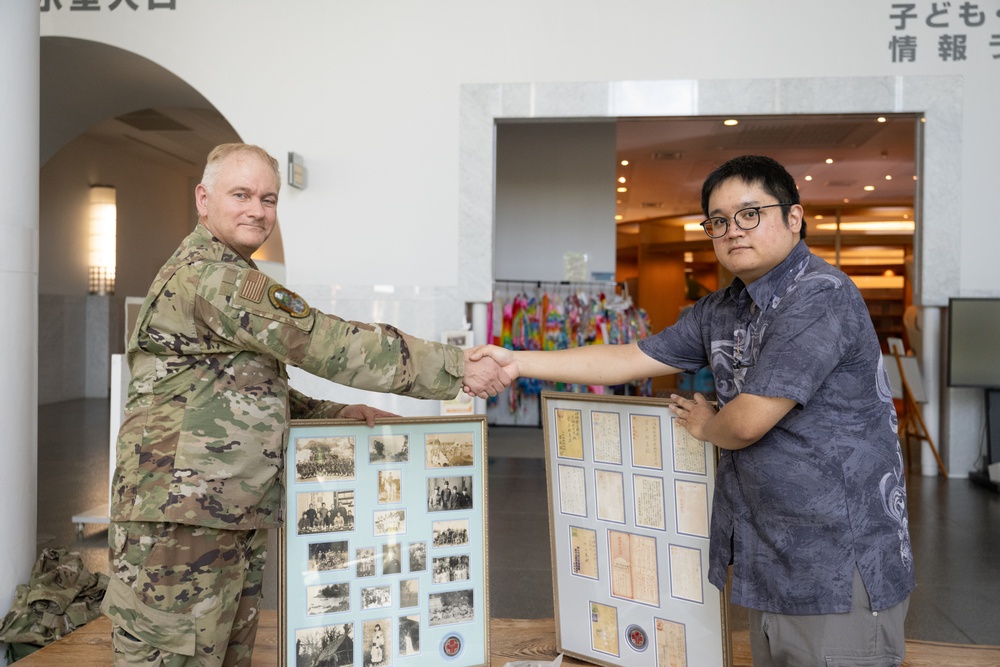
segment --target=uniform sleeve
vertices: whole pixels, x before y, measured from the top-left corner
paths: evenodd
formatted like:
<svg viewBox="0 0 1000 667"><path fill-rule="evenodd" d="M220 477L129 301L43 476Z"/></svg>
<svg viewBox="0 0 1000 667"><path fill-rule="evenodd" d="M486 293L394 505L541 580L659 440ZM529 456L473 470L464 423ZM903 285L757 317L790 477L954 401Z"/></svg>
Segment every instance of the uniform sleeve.
<svg viewBox="0 0 1000 667"><path fill-rule="evenodd" d="M346 404L311 398L289 387L289 406L292 419L335 419L337 414Z"/></svg>
<svg viewBox="0 0 1000 667"><path fill-rule="evenodd" d="M365 390L431 399L451 399L461 390L465 358L461 349L411 336L390 325L349 322L313 309L300 297L257 270L229 265L214 264L202 269L195 305L196 314L213 333L239 347L270 355L281 361L337 383Z"/></svg>

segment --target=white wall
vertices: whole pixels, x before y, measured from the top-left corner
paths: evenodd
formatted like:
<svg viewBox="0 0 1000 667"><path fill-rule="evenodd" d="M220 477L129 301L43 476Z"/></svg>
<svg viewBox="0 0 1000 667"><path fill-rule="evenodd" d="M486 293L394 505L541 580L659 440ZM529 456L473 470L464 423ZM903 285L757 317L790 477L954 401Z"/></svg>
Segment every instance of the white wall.
<svg viewBox="0 0 1000 667"><path fill-rule="evenodd" d="M80 136L47 161L40 174L39 239L39 364L38 395L39 405L86 397L107 397L109 384L109 354L123 351L123 305L125 296L144 296L156 272L195 223L193 188L201 174L197 168L183 169L139 159L96 140ZM88 296L88 198L91 183L117 186L118 225L116 294L110 297Z"/></svg>
<svg viewBox="0 0 1000 667"><path fill-rule="evenodd" d="M506 123L497 125L496 182L494 255L496 279L502 280L560 281L564 279L564 257L568 252L587 255L587 275L577 280L593 280L592 273L603 273L613 280L616 268L614 215L615 211L616 131L614 121L579 123Z"/></svg>
<svg viewBox="0 0 1000 667"><path fill-rule="evenodd" d="M958 112L928 119L951 126L932 135L950 138L948 147L929 142L927 156L952 189L932 188L925 203L919 303L943 307L949 295L1000 294L1000 264L992 261L993 244L983 243L983 219L988 220L1000 137L993 124L1000 94L992 35L998 32L995 8L988 7L983 27L965 26L953 5L949 29L932 28L925 21L933 3L915 2L918 16L899 31L892 4L858 0L806 4L798 0L671 2L639 0L600 2L515 0L498 5L449 0L422 2L332 3L325 0L217 0L211 3L177 0L174 10L81 12L53 11L42 14L42 34L93 39L136 52L171 70L208 98L245 140L264 145L276 156L293 150L304 155L310 176L309 189L283 196L282 227L289 284L319 299L318 307L358 306L353 316L368 320L366 301L374 285L391 285L407 292L443 294L439 316L413 332L432 336L463 318L463 302L488 300L493 269L489 235L480 228L466 239L461 228L483 203L467 197L469 181L491 193L492 165L463 166L463 138L474 133L477 149L492 150L491 117L582 116L605 117L615 107L639 116L652 95L666 94L648 109L671 108L670 87L643 86L642 82L687 81L693 89L679 100L687 113L848 112L866 107L853 95L846 104L833 92L845 86L812 86L809 80L874 83L853 86L891 112L915 98L957 106ZM963 474L974 457L970 434L953 428L972 420L980 398L944 389L943 447L955 474ZM967 35L966 59L941 61L936 40L945 33ZM890 41L903 35L917 38L919 51L914 62L893 62ZM490 117L462 104L464 88L484 83L490 97L469 98L497 113ZM934 76L941 76L941 101L933 101Z"/></svg>

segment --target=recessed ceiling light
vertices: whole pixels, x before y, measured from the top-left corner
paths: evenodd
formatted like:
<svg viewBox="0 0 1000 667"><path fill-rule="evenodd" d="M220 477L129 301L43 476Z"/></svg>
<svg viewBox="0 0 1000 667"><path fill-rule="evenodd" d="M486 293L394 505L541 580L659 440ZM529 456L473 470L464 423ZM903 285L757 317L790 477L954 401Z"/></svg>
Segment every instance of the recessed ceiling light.
<svg viewBox="0 0 1000 667"><path fill-rule="evenodd" d="M722 122L726 126L733 126L738 125L739 121L736 119L727 119Z"/></svg>
<svg viewBox="0 0 1000 667"><path fill-rule="evenodd" d="M804 178L804 180L809 181L813 180L813 177L810 175L806 175Z"/></svg>
<svg viewBox="0 0 1000 667"><path fill-rule="evenodd" d="M629 165L629 161L627 160L622 160L620 163L621 166L627 166Z"/></svg>
<svg viewBox="0 0 1000 667"><path fill-rule="evenodd" d="M868 192L874 191L875 190L875 186L871 185L865 185L863 189Z"/></svg>
<svg viewBox="0 0 1000 667"><path fill-rule="evenodd" d="M818 214L814 216L815 221L816 220L820 220L824 219L824 216L822 214Z"/></svg>
<svg viewBox="0 0 1000 667"><path fill-rule="evenodd" d="M892 180L892 176L888 174L885 176L885 180L890 181Z"/></svg>
<svg viewBox="0 0 1000 667"><path fill-rule="evenodd" d="M828 158L825 160L826 164L831 164L835 161L831 158Z"/></svg>
<svg viewBox="0 0 1000 667"><path fill-rule="evenodd" d="M623 183L627 182L626 181L626 177L622 176L618 178L618 182Z"/></svg>
<svg viewBox="0 0 1000 667"><path fill-rule="evenodd" d="M620 221L624 219L624 216L620 214L615 215L615 221Z"/></svg>
<svg viewBox="0 0 1000 667"><path fill-rule="evenodd" d="M888 120L883 116L881 116L876 119L878 123L884 123Z"/></svg>
<svg viewBox="0 0 1000 667"><path fill-rule="evenodd" d="M617 192L622 193L624 193L628 191L628 188L626 187L618 187L617 190Z"/></svg>

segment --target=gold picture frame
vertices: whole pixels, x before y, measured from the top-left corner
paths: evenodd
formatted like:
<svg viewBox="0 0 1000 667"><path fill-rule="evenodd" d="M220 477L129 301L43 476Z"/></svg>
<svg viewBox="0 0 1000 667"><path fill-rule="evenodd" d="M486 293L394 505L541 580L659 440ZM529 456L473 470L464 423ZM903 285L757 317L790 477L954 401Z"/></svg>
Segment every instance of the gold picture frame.
<svg viewBox="0 0 1000 667"><path fill-rule="evenodd" d="M372 428L353 420L295 420L291 424L285 478L286 525L279 531L279 666L284 667L436 667L443 664L459 667L485 667L489 662L488 531L485 416L460 417L383 418Z"/></svg>

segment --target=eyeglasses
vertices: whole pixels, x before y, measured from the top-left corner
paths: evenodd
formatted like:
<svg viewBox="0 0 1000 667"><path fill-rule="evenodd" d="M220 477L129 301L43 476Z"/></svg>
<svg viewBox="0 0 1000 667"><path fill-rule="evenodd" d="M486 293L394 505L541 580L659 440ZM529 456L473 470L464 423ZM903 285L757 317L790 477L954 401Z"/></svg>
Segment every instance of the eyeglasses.
<svg viewBox="0 0 1000 667"><path fill-rule="evenodd" d="M736 212L733 218L738 228L748 231L757 227L760 222L760 211L767 208L789 206L793 204L780 203L769 205L745 208ZM721 238L729 232L729 218L723 217L711 217L699 223L710 238Z"/></svg>

